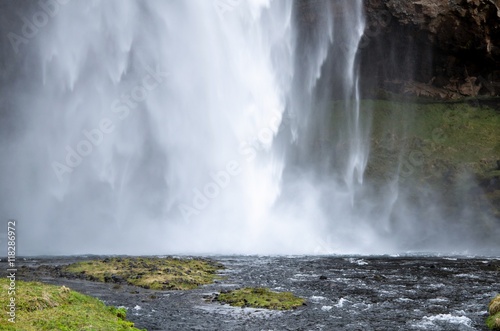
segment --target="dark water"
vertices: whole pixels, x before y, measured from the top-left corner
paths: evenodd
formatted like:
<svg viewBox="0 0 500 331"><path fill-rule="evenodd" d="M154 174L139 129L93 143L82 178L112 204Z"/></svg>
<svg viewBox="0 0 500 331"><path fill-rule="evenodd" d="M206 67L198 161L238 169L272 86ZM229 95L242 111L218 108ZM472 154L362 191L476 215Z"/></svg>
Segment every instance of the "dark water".
<svg viewBox="0 0 500 331"><path fill-rule="evenodd" d="M500 259L481 258L421 257L211 257L228 267L222 274L227 277L217 283L191 291L153 291L124 286L117 289L110 284L101 284L55 277L49 268L32 269L41 264L59 265L83 258L57 258L29 259L22 262L29 267L22 270L19 278L33 279L38 278L50 283L64 284L76 290L98 297L110 305L125 306L128 310L128 318L136 323L136 327L154 330L361 330L488 330L484 325L489 300L499 292ZM263 286L279 291L290 291L307 299L307 305L294 311L284 312L273 312L256 309L229 307L207 301L206 297L221 290L245 286ZM5 270L3 261L0 266ZM319 279L324 275L328 279Z"/></svg>

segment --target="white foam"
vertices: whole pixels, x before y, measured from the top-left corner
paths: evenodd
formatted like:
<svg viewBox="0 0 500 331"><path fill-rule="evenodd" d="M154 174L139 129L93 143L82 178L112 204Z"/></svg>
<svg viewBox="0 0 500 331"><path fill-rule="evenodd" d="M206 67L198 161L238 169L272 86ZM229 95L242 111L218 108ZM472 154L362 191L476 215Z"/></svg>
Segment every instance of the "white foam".
<svg viewBox="0 0 500 331"><path fill-rule="evenodd" d="M462 278L468 278L475 279L479 279L479 276L471 274L458 274L456 275L455 276L455 277Z"/></svg>
<svg viewBox="0 0 500 331"><path fill-rule="evenodd" d="M463 325L471 328L472 323L471 319L465 316L457 316L450 314L437 314L439 315L428 316L424 316L422 320L414 326L421 328L426 328L430 326L438 326L444 323L450 324Z"/></svg>
<svg viewBox="0 0 500 331"><path fill-rule="evenodd" d="M436 283L438 284L431 284L430 287L435 288L440 288L445 287L445 285L441 283Z"/></svg>
<svg viewBox="0 0 500 331"><path fill-rule="evenodd" d="M326 298L322 296L312 296L311 295L310 300L314 302L318 302L321 301L326 300Z"/></svg>
<svg viewBox="0 0 500 331"><path fill-rule="evenodd" d="M395 301L402 302L410 302L414 301L413 299L405 298L399 298Z"/></svg>
<svg viewBox="0 0 500 331"><path fill-rule="evenodd" d="M349 300L342 298L340 298L338 302L335 306L335 307L340 308L342 308L344 305L344 303L349 302L350 302Z"/></svg>
<svg viewBox="0 0 500 331"><path fill-rule="evenodd" d="M441 297L439 297L437 298L429 299L428 301L432 303L436 303L445 302L449 301L449 299Z"/></svg>
<svg viewBox="0 0 500 331"><path fill-rule="evenodd" d="M350 258L347 260L351 263L359 265L368 265L368 262L364 261L366 260L360 259Z"/></svg>

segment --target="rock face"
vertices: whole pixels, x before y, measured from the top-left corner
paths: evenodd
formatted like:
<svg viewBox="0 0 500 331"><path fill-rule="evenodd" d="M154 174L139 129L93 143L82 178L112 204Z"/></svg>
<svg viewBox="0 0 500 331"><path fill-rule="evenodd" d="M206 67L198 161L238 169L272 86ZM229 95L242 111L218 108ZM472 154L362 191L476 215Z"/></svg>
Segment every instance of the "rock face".
<svg viewBox="0 0 500 331"><path fill-rule="evenodd" d="M408 1L386 0L385 6L397 20L400 24L413 25L428 33L429 40L444 51L478 50L490 55L500 55L500 44L493 44L492 39L500 43L500 0L426 0Z"/></svg>
<svg viewBox="0 0 500 331"><path fill-rule="evenodd" d="M365 64L363 70L372 84L387 86L387 82L400 83L402 92L410 79L428 85L424 90L435 88L434 95L451 95L455 97L467 97L480 95L491 96L500 96L500 0L415 0L411 1L391 0L365 0L365 6L367 25L365 44L370 45L361 50L362 63ZM377 72L368 67L377 66Z"/></svg>

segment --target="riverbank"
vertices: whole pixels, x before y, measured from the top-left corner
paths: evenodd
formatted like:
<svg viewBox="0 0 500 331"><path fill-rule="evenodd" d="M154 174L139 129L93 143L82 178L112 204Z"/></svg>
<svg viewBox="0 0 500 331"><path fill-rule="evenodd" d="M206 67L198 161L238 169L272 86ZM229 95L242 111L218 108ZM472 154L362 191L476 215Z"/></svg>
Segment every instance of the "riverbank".
<svg viewBox="0 0 500 331"><path fill-rule="evenodd" d="M160 291L125 285L116 288L113 283L92 282L79 279L62 278L51 274L57 267L84 260L84 257L54 257L20 260L19 279L28 280L36 278L44 282L64 286L101 299L108 305L127 308L127 319L135 323L135 327L150 330L246 330L274 329L279 330L354 330L363 329L448 330L487 330L485 325L488 303L498 292L497 284L500 260L486 258L440 257L433 256L383 257L340 256L328 257L294 257L220 256L211 258L227 267L219 274L224 277L212 284L188 291ZM292 311L272 311L260 309L232 307L208 300L214 293L244 287L265 287L279 292L289 291L307 300L307 305ZM5 271L5 262L1 261L0 266Z"/></svg>

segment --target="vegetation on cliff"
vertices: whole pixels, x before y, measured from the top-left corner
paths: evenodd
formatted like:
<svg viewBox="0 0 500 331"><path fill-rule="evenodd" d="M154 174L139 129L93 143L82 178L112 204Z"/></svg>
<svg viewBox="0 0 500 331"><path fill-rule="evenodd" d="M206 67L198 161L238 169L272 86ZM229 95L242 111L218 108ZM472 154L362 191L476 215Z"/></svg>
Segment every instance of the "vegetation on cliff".
<svg viewBox="0 0 500 331"><path fill-rule="evenodd" d="M500 112L494 108L466 103L420 103L377 101L362 101L362 111L372 116L371 153L366 173L368 180L383 181L397 180L401 182L415 183L432 186L451 198L453 194L472 197L474 203L488 205L486 209L492 207L496 216L500 218L500 171L498 163L500 159Z"/></svg>

